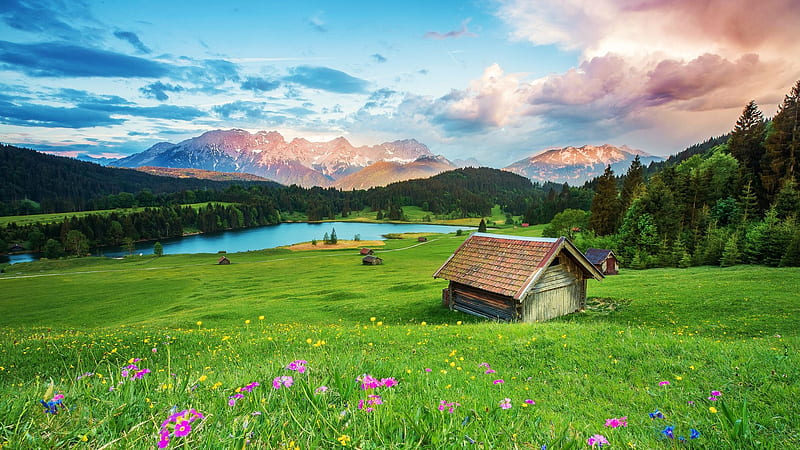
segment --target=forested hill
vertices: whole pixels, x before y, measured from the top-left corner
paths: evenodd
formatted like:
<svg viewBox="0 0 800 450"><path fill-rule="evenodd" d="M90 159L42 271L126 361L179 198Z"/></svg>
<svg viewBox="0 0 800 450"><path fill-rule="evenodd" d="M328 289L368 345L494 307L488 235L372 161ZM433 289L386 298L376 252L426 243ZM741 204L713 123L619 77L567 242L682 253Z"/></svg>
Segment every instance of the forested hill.
<svg viewBox="0 0 800 450"><path fill-rule="evenodd" d="M0 144L0 214L5 212L10 214L30 212L19 210L32 201L38 203L40 212L67 212L83 210L96 209L95 200L113 194L149 191L154 195L201 189L221 190L233 184L267 184L277 186L277 183L251 182L238 181L232 182L224 182L187 178L178 178L153 175L134 170L104 167L96 164L42 153L33 150Z"/></svg>
<svg viewBox="0 0 800 450"><path fill-rule="evenodd" d="M460 210L465 214L490 215L491 206L500 205L517 215L524 214L525 204L514 205L529 197L542 192L541 188L533 185L529 179L507 171L482 167L483 168L464 168L445 172L429 178L412 180L390 184L386 187L370 189L369 194L371 198L415 205L438 214Z"/></svg>

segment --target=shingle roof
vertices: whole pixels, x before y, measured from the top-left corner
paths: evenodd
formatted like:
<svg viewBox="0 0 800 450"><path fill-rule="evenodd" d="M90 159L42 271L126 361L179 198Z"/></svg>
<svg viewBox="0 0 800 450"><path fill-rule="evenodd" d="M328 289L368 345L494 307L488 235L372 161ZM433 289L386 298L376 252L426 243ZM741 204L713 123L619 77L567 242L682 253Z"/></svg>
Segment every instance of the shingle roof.
<svg viewBox="0 0 800 450"><path fill-rule="evenodd" d="M586 258L593 264L600 264L612 253L611 250L592 248L588 248L585 254Z"/></svg>
<svg viewBox="0 0 800 450"><path fill-rule="evenodd" d="M603 277L566 238L553 239L545 238L535 238L474 233L465 241L434 275L434 278L442 278L502 295L520 299L563 247L567 246L575 258L594 277L599 279Z"/></svg>

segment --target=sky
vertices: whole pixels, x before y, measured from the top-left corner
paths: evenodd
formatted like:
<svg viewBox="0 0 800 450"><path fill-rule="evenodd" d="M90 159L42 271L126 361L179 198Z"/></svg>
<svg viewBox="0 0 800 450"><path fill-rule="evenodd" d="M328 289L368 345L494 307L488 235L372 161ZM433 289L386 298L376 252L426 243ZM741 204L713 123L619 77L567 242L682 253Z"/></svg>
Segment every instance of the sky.
<svg viewBox="0 0 800 450"><path fill-rule="evenodd" d="M3 0L0 4L0 141L68 156L84 153L99 157L119 157L145 150L157 142L178 142L215 129L275 130L287 137L326 141L343 135L355 145L372 145L400 139L416 139L450 160L474 158L483 165L501 167L553 147L611 144L628 146L661 156L672 155L695 143L730 131L747 101L754 100L769 118L800 75L800 3L796 0L590 0L339 1L83 0Z"/></svg>

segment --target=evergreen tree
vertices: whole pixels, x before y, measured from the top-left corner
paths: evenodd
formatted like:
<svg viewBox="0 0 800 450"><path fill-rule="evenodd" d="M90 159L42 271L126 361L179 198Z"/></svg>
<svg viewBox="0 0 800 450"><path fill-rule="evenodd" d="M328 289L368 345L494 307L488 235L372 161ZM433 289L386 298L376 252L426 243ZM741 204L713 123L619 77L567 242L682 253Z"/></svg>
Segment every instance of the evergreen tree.
<svg viewBox="0 0 800 450"><path fill-rule="evenodd" d="M334 245L338 243L338 238L336 234L335 228L332 228L331 234L330 237L330 244L334 244Z"/></svg>
<svg viewBox="0 0 800 450"><path fill-rule="evenodd" d="M761 183L762 161L765 152L763 143L765 138L766 128L763 115L753 99L745 107L732 132L728 145L730 153L739 161L740 175L740 187L750 182L762 208L766 206L766 200Z"/></svg>
<svg viewBox="0 0 800 450"><path fill-rule="evenodd" d="M154 245L153 252L155 256L159 257L163 256L163 247L161 243L157 241Z"/></svg>
<svg viewBox="0 0 800 450"><path fill-rule="evenodd" d="M800 108L797 103L800 99L800 81L799 79L784 100L772 121L772 129L765 142L765 169L762 177L763 185L769 196L774 195L780 187L781 180L792 179L800 174Z"/></svg>
<svg viewBox="0 0 800 450"><path fill-rule="evenodd" d="M625 176L620 194L620 202L622 211L626 210L630 205L634 198L634 194L637 188L644 183L644 168L641 163L639 156L637 154L631 163Z"/></svg>
<svg viewBox="0 0 800 450"><path fill-rule="evenodd" d="M323 238L323 243L326 244L330 244L330 237L328 233L326 232L325 231Z"/></svg>
<svg viewBox="0 0 800 450"><path fill-rule="evenodd" d="M779 266L782 267L796 267L800 266L800 227L795 226L795 229L790 242L785 253L781 259Z"/></svg>
<svg viewBox="0 0 800 450"><path fill-rule="evenodd" d="M793 179L786 178L780 190L776 196L774 207L779 218L785 219L791 216L797 217L798 213L800 213L800 194Z"/></svg>
<svg viewBox="0 0 800 450"><path fill-rule="evenodd" d="M739 198L739 208L741 215L742 224L746 226L751 221L756 219L756 213L758 208L757 199L752 187L752 182L748 181L743 188Z"/></svg>
<svg viewBox="0 0 800 450"><path fill-rule="evenodd" d="M486 232L487 230L487 226L485 221L482 217L481 219L478 228L478 232Z"/></svg>
<svg viewBox="0 0 800 450"><path fill-rule="evenodd" d="M603 175L598 180L597 189L592 201L589 228L600 236L612 234L616 231L620 213L619 200L617 197L617 191L616 182L613 171L609 165L605 170Z"/></svg>
<svg viewBox="0 0 800 450"><path fill-rule="evenodd" d="M738 235L735 233L733 233L725 244L722 254L720 262L720 266L725 267L729 267L738 264L741 260L741 254L739 248Z"/></svg>

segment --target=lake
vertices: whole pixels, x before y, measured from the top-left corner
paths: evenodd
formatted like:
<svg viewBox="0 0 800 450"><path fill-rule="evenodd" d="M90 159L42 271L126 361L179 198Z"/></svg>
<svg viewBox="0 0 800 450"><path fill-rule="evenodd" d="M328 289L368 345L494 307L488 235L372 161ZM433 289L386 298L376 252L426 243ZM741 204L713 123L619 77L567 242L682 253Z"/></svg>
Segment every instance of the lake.
<svg viewBox="0 0 800 450"><path fill-rule="evenodd" d="M316 240L322 243L324 235L335 229L337 238L343 240L353 240L357 234L361 240L382 240L384 235L392 233L449 233L472 228L445 225L370 223L355 222L326 222L322 223L285 223L260 227L194 235L185 237L160 240L165 254L186 254L227 252L232 253L271 248ZM39 258L38 254L27 253L14 255L0 256L0 263L13 263L33 261ZM121 248L107 248L93 251L95 255L113 257L123 256L129 253ZM154 241L137 243L135 253L152 254Z"/></svg>

